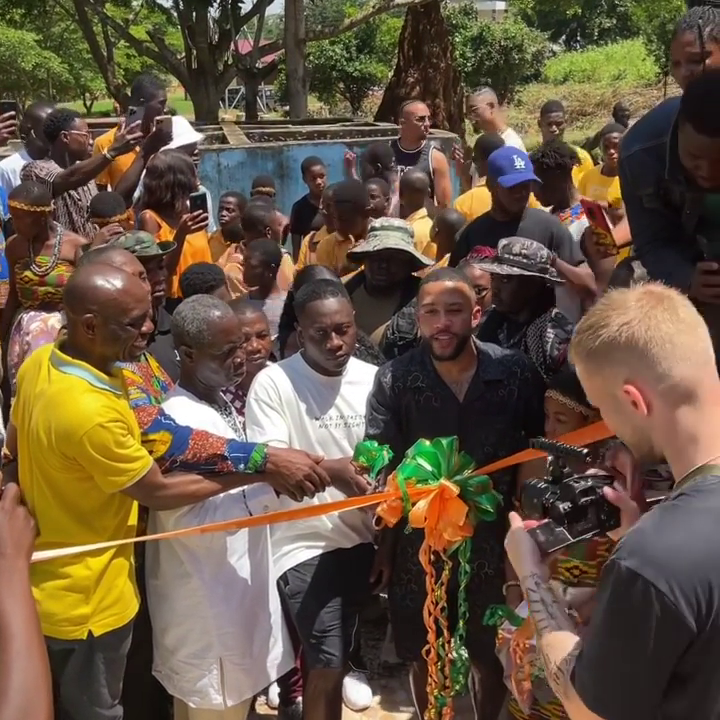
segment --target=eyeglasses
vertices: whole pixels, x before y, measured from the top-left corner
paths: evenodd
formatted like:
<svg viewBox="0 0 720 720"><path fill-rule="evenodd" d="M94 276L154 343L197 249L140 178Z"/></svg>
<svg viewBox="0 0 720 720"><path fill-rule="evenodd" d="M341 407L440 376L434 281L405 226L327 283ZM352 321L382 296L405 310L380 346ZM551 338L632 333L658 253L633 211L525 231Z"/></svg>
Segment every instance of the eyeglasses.
<svg viewBox="0 0 720 720"><path fill-rule="evenodd" d="M75 134L83 136L88 140L92 137L89 131L68 130L67 132L70 134Z"/></svg>

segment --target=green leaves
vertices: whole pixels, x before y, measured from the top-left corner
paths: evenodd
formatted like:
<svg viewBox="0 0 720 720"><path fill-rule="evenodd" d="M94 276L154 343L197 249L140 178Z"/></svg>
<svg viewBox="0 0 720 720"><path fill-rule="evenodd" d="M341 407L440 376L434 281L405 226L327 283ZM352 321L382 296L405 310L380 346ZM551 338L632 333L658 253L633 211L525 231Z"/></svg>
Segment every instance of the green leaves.
<svg viewBox="0 0 720 720"><path fill-rule="evenodd" d="M551 46L544 34L513 17L497 22L480 19L474 5L467 3L460 5L448 5L445 9L445 17L453 43L454 53L465 84L469 88L485 85L493 87L502 101L510 100L519 87L539 79L546 61L551 56Z"/></svg>

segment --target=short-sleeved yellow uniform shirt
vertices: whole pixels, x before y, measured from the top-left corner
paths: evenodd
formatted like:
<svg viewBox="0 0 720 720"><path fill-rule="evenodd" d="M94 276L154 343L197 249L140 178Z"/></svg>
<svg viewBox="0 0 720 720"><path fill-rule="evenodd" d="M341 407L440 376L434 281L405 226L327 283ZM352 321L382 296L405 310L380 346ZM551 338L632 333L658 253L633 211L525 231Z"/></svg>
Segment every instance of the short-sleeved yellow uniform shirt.
<svg viewBox="0 0 720 720"><path fill-rule="evenodd" d="M346 237L336 232L327 235L317 244L315 264L322 265L330 268L340 277L358 269L358 265L347 260L347 253L357 242L351 237Z"/></svg>
<svg viewBox="0 0 720 720"><path fill-rule="evenodd" d="M433 223L429 216L426 208L421 208L407 217L406 222L413 228L415 249L420 253L424 253L427 247L431 251L433 250L427 246L432 246L430 239L430 233ZM429 259L435 260L434 255L428 255Z"/></svg>
<svg viewBox="0 0 720 720"><path fill-rule="evenodd" d="M578 189L581 195L597 202L605 202L609 207L616 208L621 208L623 204L618 176L611 177L601 174L602 165L598 165L589 170L583 175L578 187Z"/></svg>
<svg viewBox="0 0 720 720"><path fill-rule="evenodd" d="M570 145L577 153L580 163L573 168L572 175L573 182L577 188L578 187L582 178L587 171L591 170L594 166L594 162L590 154L582 148L574 145Z"/></svg>
<svg viewBox="0 0 720 720"><path fill-rule="evenodd" d="M492 199L490 191L483 181L483 183L460 195L454 202L454 209L461 213L465 218L468 223L473 220L489 211L492 205ZM541 208L541 206L533 194L531 194L528 203L528 207L533 208Z"/></svg>
<svg viewBox="0 0 720 720"><path fill-rule="evenodd" d="M62 352L62 342L57 346L48 345L35 351L23 364L18 375L18 388L11 415L17 433L20 486L39 531L36 550L46 550L134 537L137 530L138 504L122 491L146 475L154 461L141 444L139 427L125 396L120 377L108 376ZM137 614L138 603L132 545L35 563L31 567L31 581L44 635L65 640L85 639L91 632L95 637L124 626Z"/></svg>
<svg viewBox="0 0 720 720"><path fill-rule="evenodd" d="M111 189L115 189L120 179L130 167L135 159L139 151L138 146L128 153L118 157L99 174L95 179L96 184L108 186ZM117 128L113 128L96 138L93 145L93 155L98 155L109 149L115 138Z"/></svg>

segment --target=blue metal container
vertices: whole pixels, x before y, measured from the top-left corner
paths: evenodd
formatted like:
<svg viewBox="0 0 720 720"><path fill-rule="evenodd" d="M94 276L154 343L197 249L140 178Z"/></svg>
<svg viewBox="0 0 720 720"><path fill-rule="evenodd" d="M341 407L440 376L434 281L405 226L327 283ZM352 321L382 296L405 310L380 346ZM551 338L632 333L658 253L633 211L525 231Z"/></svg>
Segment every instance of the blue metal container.
<svg viewBox="0 0 720 720"><path fill-rule="evenodd" d="M221 193L231 190L239 191L249 196L252 179L259 174L269 174L275 179L278 206L285 214L289 214L292 204L307 192L299 170L302 160L309 156L317 156L324 161L328 169L328 179L331 184L344 179L344 154L348 149L358 155L370 144L379 140L389 140L398 136L397 126L363 121L333 122L323 119L324 124L298 125L271 123L260 126L239 126L249 142L245 144L227 144L227 136L219 130L205 129L207 142L200 147L201 158L199 172L201 182L210 192L216 205ZM432 130L430 138L437 142L449 158L457 135L441 130ZM460 184L453 171L454 192L458 193Z"/></svg>

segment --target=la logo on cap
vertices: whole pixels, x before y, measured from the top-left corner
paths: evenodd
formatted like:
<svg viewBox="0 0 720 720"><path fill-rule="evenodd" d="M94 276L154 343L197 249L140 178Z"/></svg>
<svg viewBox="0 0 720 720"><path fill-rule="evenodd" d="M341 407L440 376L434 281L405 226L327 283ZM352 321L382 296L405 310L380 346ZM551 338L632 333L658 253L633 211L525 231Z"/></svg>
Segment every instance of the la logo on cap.
<svg viewBox="0 0 720 720"><path fill-rule="evenodd" d="M526 167L526 164L524 160L520 157L516 155L513 155L514 167L516 169L523 169L523 171Z"/></svg>

